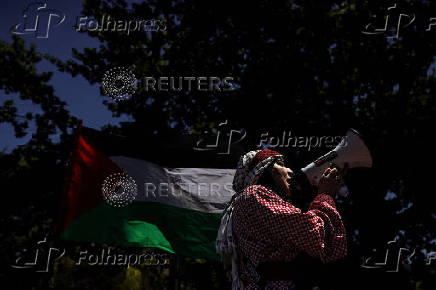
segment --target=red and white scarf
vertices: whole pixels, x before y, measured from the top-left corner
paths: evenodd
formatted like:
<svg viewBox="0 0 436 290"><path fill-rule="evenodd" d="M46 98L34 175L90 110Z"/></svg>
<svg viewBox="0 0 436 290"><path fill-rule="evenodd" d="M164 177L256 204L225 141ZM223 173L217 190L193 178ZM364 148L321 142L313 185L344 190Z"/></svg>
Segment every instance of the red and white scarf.
<svg viewBox="0 0 436 290"><path fill-rule="evenodd" d="M232 289L245 289L241 280L240 280L238 272L239 256L234 239L232 225L232 213L234 200L244 189L251 185L256 184L259 178L265 170L268 167L279 160L283 161L283 156L277 152L269 149L265 149L261 150L251 151L242 156L239 161L233 182L233 188L236 192L226 208L223 212L216 242L216 250L221 256L222 261L228 277L232 282Z"/></svg>

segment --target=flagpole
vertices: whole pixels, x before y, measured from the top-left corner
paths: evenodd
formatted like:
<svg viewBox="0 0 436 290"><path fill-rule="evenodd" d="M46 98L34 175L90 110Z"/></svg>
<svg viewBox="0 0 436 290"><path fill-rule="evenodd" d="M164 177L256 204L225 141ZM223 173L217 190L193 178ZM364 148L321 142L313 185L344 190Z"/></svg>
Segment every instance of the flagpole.
<svg viewBox="0 0 436 290"><path fill-rule="evenodd" d="M83 124L83 120L80 118L78 126L73 134L72 149L72 153L70 157L67 162L65 171L64 176L64 186L60 200L60 204L58 213L57 217L57 221L54 226L55 233L60 234L63 220L63 216L66 210L67 206L67 198L66 196L69 189L73 182L72 176L73 174L73 167L77 159L79 139L81 134Z"/></svg>

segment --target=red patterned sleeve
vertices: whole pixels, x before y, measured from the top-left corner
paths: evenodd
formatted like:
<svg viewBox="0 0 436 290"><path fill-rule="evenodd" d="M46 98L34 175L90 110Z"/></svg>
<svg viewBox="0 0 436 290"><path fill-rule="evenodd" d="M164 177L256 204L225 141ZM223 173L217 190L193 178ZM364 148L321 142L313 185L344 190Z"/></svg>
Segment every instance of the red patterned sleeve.
<svg viewBox="0 0 436 290"><path fill-rule="evenodd" d="M334 200L331 196L323 194L319 194L312 202L307 212L303 212L298 208L283 200L271 191L261 186L250 186L248 189L245 202L256 214L251 216L255 219L259 219L256 224L261 226L257 229L272 238L274 238L276 245L280 247L288 247L295 250L303 251L313 257L320 258L324 263L344 257L346 255L347 249L345 230L342 220L336 208Z"/></svg>

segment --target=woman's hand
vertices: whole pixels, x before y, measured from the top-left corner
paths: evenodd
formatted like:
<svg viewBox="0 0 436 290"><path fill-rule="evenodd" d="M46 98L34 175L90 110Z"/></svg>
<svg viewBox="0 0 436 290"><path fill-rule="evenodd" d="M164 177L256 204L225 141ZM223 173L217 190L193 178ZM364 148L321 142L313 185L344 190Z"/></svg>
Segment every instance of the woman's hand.
<svg viewBox="0 0 436 290"><path fill-rule="evenodd" d="M324 172L321 177L318 186L318 194L327 194L333 197L335 197L338 193L340 189L343 184L343 179L348 169L348 163L345 163L345 167L341 169L332 163Z"/></svg>

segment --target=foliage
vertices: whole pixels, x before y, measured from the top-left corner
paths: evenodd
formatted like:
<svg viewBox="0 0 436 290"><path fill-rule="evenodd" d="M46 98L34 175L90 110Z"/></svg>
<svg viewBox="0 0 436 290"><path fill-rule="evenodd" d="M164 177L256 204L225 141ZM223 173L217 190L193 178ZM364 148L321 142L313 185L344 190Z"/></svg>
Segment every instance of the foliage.
<svg viewBox="0 0 436 290"><path fill-rule="evenodd" d="M434 251L434 234L435 212L431 194L433 171L423 170L423 163L431 165L433 124L436 111L435 100L436 78L434 74L435 44L434 32L423 29L435 4L428 1L401 2L398 7L419 16L415 23L402 31L398 40L384 35L365 35L360 32L370 20L370 14L385 15L388 4L372 1L349 0L345 1L254 1L249 4L232 1L154 0L133 4L130 10L125 2L120 0L88 0L83 3L83 14L100 19L104 13L116 19L163 19L166 24L166 31L132 33L96 31L86 32L101 42L97 49L73 50L73 58L66 63L46 55L63 72L84 76L91 84L100 82L105 72L115 66L131 67L139 80L137 92L130 100L122 102L103 101L115 115L128 114L134 119L118 127L106 125L106 131L142 138L155 134L172 136L200 132L226 120L236 128L245 128L248 133L243 145L250 150L258 143L260 134L267 132L276 137L289 130L298 136L339 135L351 126L360 129L366 136L376 163L372 172L351 172L347 180L352 196L340 205L347 227L350 243L348 258L334 267L333 277L341 276L336 289L382 288L431 289L435 278L431 269L418 261L424 259L420 250ZM34 64L42 58L33 48L27 49L21 40L14 38L14 44L0 43L0 63L2 67L0 87L7 93L20 92L19 97L41 105L44 115L25 115L36 122L38 131L27 145L0 157L1 184L8 202L2 204L2 222L11 234L5 240L8 249L31 238L28 226L44 220L49 224L54 215L51 211L60 192L62 178L60 173L68 154L68 129L76 123L47 84L51 74L37 74ZM235 90L218 92L188 91L172 92L146 91L144 81L146 76L201 76L234 77ZM399 273L364 270L360 267L363 256L370 254L372 248L381 249L397 235L402 246L417 250L412 267L402 267ZM19 116L12 100L6 100L0 108L0 121L13 124L17 137L23 137L28 126L27 121ZM298 166L325 152L325 147L311 152L296 148L280 148ZM207 262L208 271L196 276L196 285L201 288L214 274L222 278L218 265ZM196 268L185 260L181 270L186 288ZM54 145L50 138L58 129L61 133L61 142ZM388 190L395 193L394 199L385 199ZM217 281L216 288L226 285Z"/></svg>

